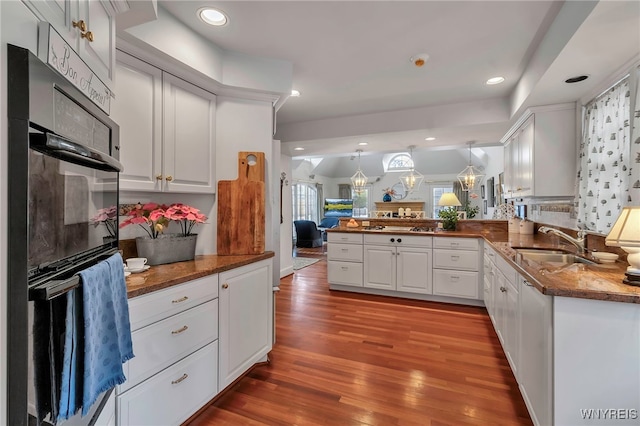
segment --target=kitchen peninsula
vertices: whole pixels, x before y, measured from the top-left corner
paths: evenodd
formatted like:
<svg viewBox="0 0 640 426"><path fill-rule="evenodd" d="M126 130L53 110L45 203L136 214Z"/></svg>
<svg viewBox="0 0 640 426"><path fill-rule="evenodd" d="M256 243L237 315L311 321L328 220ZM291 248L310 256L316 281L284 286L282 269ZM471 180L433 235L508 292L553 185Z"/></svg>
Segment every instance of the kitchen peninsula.
<svg viewBox="0 0 640 426"><path fill-rule="evenodd" d="M343 220L338 228L328 230L328 275L331 289L416 299L486 306L488 312L533 421L538 425L588 424L581 414L581 410L615 407L628 409L620 424L635 424L638 417L636 406L640 394L640 288L622 284L626 261L609 264L598 263L592 258L590 263L564 263L532 261L518 252L518 248L551 249L573 253L576 249L562 240L542 234L526 235L508 233L507 221L459 221L457 231L434 231L437 222L430 220L404 219L370 219L368 227L348 228ZM386 281L386 288L379 284Z"/></svg>

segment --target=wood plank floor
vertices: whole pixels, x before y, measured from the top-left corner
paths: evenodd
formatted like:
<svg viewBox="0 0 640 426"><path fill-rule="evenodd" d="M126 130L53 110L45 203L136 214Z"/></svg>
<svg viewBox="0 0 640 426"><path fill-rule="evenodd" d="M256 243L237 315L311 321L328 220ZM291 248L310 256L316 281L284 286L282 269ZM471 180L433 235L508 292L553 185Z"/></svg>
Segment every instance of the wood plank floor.
<svg viewBox="0 0 640 426"><path fill-rule="evenodd" d="M351 294L328 290L325 259L282 279L276 305L276 342L270 356L271 364L256 368L227 393L191 422L189 426L230 425L532 425L514 378L485 309L472 307Z"/></svg>

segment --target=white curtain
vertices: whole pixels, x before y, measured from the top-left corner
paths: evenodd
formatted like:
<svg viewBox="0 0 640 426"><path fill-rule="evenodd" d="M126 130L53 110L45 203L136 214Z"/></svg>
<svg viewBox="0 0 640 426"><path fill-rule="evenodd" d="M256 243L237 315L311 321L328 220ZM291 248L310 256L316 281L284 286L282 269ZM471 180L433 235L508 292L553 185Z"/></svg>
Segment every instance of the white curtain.
<svg viewBox="0 0 640 426"><path fill-rule="evenodd" d="M578 205L578 224L598 233L607 234L624 206L630 202L629 179L631 165L630 132L630 95L629 78L625 78L603 94L586 105L584 109L582 138L579 155L580 167L578 173L579 196Z"/></svg>
<svg viewBox="0 0 640 426"><path fill-rule="evenodd" d="M627 202L629 206L640 206L640 66L635 69L635 77L632 81L632 85L635 85L635 96L632 100L634 106L632 116L633 126L631 132L631 141L634 141L631 145L630 163L629 192Z"/></svg>

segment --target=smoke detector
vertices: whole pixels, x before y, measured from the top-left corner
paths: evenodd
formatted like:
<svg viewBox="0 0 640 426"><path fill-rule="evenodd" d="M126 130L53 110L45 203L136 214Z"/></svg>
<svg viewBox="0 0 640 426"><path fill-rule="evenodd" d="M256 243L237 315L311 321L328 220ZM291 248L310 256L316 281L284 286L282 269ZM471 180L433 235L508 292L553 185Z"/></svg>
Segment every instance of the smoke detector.
<svg viewBox="0 0 640 426"><path fill-rule="evenodd" d="M425 53L419 53L414 55L410 58L410 62L412 62L414 66L415 66L419 68L425 65L425 64L429 58L429 55Z"/></svg>

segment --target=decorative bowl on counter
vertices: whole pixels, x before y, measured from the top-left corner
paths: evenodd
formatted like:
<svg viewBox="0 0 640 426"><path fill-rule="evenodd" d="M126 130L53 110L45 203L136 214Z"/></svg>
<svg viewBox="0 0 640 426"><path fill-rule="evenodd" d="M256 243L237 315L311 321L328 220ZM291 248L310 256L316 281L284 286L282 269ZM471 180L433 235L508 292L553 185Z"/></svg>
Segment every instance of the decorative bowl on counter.
<svg viewBox="0 0 640 426"><path fill-rule="evenodd" d="M619 255L614 253L604 252L593 252L592 255L595 258L599 261L603 263L613 263L618 259Z"/></svg>

